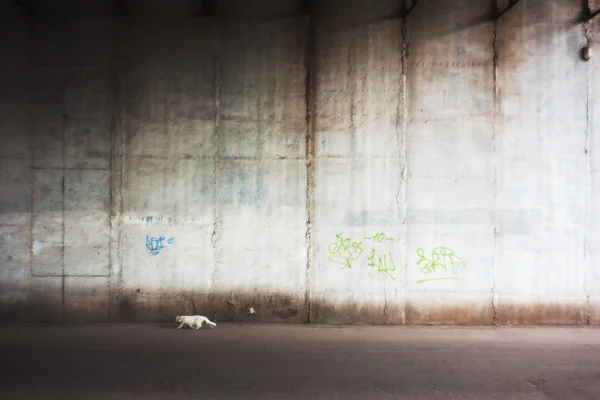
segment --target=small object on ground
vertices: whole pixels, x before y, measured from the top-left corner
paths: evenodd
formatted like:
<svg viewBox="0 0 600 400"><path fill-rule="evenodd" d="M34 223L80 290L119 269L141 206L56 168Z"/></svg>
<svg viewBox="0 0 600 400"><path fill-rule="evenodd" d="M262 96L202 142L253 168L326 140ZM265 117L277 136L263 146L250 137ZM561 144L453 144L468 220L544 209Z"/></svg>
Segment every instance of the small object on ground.
<svg viewBox="0 0 600 400"><path fill-rule="evenodd" d="M253 307L249 307L248 309L248 313L251 314L255 314L256 312L254 308Z"/></svg>
<svg viewBox="0 0 600 400"><path fill-rule="evenodd" d="M185 325L187 325L193 329L200 329L205 322L212 328L217 326L216 323L210 321L207 317L199 315L193 316L177 316L175 321L180 324L176 329L181 329Z"/></svg>

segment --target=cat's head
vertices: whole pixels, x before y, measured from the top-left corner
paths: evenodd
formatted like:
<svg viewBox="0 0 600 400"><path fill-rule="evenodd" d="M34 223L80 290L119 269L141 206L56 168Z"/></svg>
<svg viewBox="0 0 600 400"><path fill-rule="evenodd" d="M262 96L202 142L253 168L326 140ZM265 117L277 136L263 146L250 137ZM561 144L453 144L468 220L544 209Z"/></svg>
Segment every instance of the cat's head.
<svg viewBox="0 0 600 400"><path fill-rule="evenodd" d="M179 323L180 321L181 323L182 318L181 316L176 316L175 322Z"/></svg>

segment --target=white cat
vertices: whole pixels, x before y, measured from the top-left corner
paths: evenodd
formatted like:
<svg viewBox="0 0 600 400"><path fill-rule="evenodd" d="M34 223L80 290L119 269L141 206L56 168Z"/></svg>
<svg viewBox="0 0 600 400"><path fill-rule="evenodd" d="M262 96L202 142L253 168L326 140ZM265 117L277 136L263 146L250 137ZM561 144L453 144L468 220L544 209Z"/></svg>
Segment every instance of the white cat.
<svg viewBox="0 0 600 400"><path fill-rule="evenodd" d="M181 329L185 324L194 329L200 329L203 323L207 322L206 323L212 328L217 326L216 323L210 321L207 317L199 315L194 316L177 316L175 320L177 323L181 323L177 329Z"/></svg>

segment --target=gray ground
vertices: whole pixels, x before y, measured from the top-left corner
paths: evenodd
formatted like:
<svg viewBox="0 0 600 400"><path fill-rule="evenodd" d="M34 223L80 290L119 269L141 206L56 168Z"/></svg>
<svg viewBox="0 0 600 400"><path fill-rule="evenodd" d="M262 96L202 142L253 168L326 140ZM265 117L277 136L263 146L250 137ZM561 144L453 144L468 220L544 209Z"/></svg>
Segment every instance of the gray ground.
<svg viewBox="0 0 600 400"><path fill-rule="evenodd" d="M177 330L174 323L166 325L101 325L46 327L0 327L0 351L1 357L0 398L5 399L284 399L534 399L600 399L600 330L591 328L435 328L409 327L329 327L278 325L243 325L221 324L215 329Z"/></svg>

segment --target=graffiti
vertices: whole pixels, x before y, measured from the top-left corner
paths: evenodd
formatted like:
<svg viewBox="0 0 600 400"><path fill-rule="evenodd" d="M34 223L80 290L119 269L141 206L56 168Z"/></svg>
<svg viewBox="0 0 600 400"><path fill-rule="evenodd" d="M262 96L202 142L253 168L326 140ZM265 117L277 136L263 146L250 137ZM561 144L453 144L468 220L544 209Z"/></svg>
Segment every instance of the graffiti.
<svg viewBox="0 0 600 400"><path fill-rule="evenodd" d="M431 251L430 256L426 256L424 248L417 248L416 253L419 258L415 266L425 276L417 281L418 284L430 281L443 280L457 280L462 279L456 274L459 267L466 268L466 264L463 259L455 254L454 250L447 247L436 247ZM371 244L372 248L366 259L366 265L368 269L368 275L373 278L380 276L395 280L407 269L407 265L399 268L390 250L381 250L381 244L395 240L384 232L362 238L365 242ZM349 237L344 237L341 233L336 235L336 241L328 245L329 260L337 264L342 265L342 269L351 269L354 263L360 263L360 257L363 251L363 241L355 241Z"/></svg>
<svg viewBox="0 0 600 400"><path fill-rule="evenodd" d="M376 234L371 237L366 237L363 239L372 241L375 243L381 243L385 241L393 241L394 239L390 237L388 237L385 233L381 232Z"/></svg>
<svg viewBox="0 0 600 400"><path fill-rule="evenodd" d="M452 280L461 279L456 275L457 271L457 266L461 266L465 269L466 265L463 259L455 255L454 251L452 249L445 247L437 247L432 250L430 258L426 257L424 249L422 248L417 249L416 252L419 257L417 264L421 273L428 277L416 281L419 283L436 280Z"/></svg>
<svg viewBox="0 0 600 400"><path fill-rule="evenodd" d="M341 233L336 235L336 241L328 245L328 250L329 254L328 259L332 262L343 266L341 269L352 269L352 261L358 260L363 251L362 246L362 242L358 242L354 241L350 238L344 238Z"/></svg>
<svg viewBox="0 0 600 400"><path fill-rule="evenodd" d="M371 255L367 258L368 262L367 266L376 270L369 272L369 276L374 277L378 275L383 275L392 279L392 280L396 280L401 273L407 268L405 267L397 271L396 263L394 261L391 252L384 254L383 259L379 256L376 256L376 250L372 248ZM389 260L390 265L388 268L388 261Z"/></svg>
<svg viewBox="0 0 600 400"><path fill-rule="evenodd" d="M161 237L152 237L146 236L146 248L150 253L153 256L159 255L161 251L166 247L166 245L170 245L174 243L174 238L165 239L162 235ZM166 239L166 244L165 246L165 241Z"/></svg>
<svg viewBox="0 0 600 400"><path fill-rule="evenodd" d="M363 252L363 241L356 241L349 237L345 237L341 233L336 235L336 240L328 246L328 250L329 254L328 259L332 262L343 266L341 269L352 269L353 263L358 262ZM390 251L379 254L375 248L372 248L370 254L366 259L370 277L382 276L396 281L399 276L406 268L398 269ZM369 243L373 246L395 240L382 232L368 237L364 237L364 241Z"/></svg>

